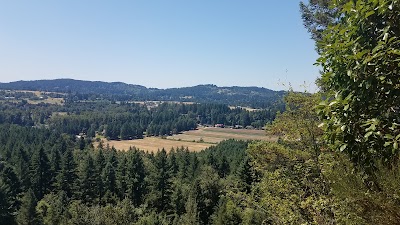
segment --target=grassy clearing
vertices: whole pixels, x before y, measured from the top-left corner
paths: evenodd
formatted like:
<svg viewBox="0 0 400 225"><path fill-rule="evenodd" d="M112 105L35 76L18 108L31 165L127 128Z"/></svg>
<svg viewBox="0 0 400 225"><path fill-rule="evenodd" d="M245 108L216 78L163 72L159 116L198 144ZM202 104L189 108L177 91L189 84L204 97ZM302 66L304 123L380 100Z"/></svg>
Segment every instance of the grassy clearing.
<svg viewBox="0 0 400 225"><path fill-rule="evenodd" d="M158 137L147 137L143 139L132 140L114 141L110 141L104 140L105 145L109 144L109 145L114 147L119 150L128 150L131 146L147 151L152 152L156 152L160 149L164 148L168 153L172 147L175 148L183 146L184 148L188 147L190 151L200 151L213 145L214 144L205 143L187 142L167 139L163 139Z"/></svg>
<svg viewBox="0 0 400 225"><path fill-rule="evenodd" d="M52 94L57 94L65 96L66 95L65 93L51 92L34 91L22 90L6 90L6 92L11 93L33 93L36 97L40 98L35 100L34 100L26 98L21 98L17 100L1 100L1 102L11 102L18 103L22 101L22 100L26 100L29 104L38 104L42 103L53 104L63 105L64 103L64 98L55 98L49 97L45 98L47 95Z"/></svg>
<svg viewBox="0 0 400 225"><path fill-rule="evenodd" d="M181 134L170 136L165 139L158 137L146 137L143 139L116 141L108 141L104 139L104 144L112 146L119 150L128 150L130 146L151 152L155 152L159 149L165 148L168 152L171 148L184 147L188 147L190 151L200 151L206 148L228 139L249 140L255 140L276 141L278 137L268 136L265 135L265 131L261 130L230 129L226 128L201 128L197 130L188 131Z"/></svg>
<svg viewBox="0 0 400 225"><path fill-rule="evenodd" d="M29 104L37 104L41 103L56 104L60 105L64 104L64 99L62 98L46 98L48 99L34 100L27 100Z"/></svg>
<svg viewBox="0 0 400 225"><path fill-rule="evenodd" d="M207 143L218 143L222 141L227 139L248 140L255 140L276 141L277 137L270 136L266 136L265 131L261 130L234 129L222 128L207 127L205 128L201 128L197 130L190 131L180 134L168 137L168 139L172 140L193 141L203 141Z"/></svg>

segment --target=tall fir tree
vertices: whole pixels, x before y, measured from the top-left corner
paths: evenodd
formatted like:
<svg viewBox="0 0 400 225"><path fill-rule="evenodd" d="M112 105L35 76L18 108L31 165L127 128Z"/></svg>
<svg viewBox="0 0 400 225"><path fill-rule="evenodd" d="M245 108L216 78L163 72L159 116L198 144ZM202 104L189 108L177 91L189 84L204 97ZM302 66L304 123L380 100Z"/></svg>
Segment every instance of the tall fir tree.
<svg viewBox="0 0 400 225"><path fill-rule="evenodd" d="M12 160L16 174L21 183L21 189L25 189L25 191L30 184L29 173L29 161L28 156L25 149L21 147L13 151L13 160Z"/></svg>
<svg viewBox="0 0 400 225"><path fill-rule="evenodd" d="M39 223L36 214L36 209L35 209L37 202L33 189L29 189L25 194L22 199L22 203L17 215L16 220L18 224L19 225L38 225Z"/></svg>
<svg viewBox="0 0 400 225"><path fill-rule="evenodd" d="M64 191L66 195L70 198L71 198L74 192L76 177L77 179L76 172L76 168L73 156L71 150L66 150L63 155L62 160L61 169L57 177L57 186L60 191Z"/></svg>
<svg viewBox="0 0 400 225"><path fill-rule="evenodd" d="M80 197L79 198L83 201L87 203L93 203L96 197L96 193L97 193L96 189L97 185L96 170L93 159L90 154L88 154L81 164L79 170L79 193Z"/></svg>
<svg viewBox="0 0 400 225"><path fill-rule="evenodd" d="M96 174L96 191L98 202L101 202L101 200L104 194L104 186L102 178L103 169L105 168L106 161L103 153L103 149L100 148L97 153L96 156L95 162Z"/></svg>
<svg viewBox="0 0 400 225"><path fill-rule="evenodd" d="M154 197L154 205L158 210L159 212L170 209L170 203L172 191L172 184L170 172L170 168L168 162L167 154L164 148L162 150L157 152L155 159L155 168L156 170L154 175L152 178L152 190Z"/></svg>
<svg viewBox="0 0 400 225"><path fill-rule="evenodd" d="M51 177L51 181L50 181L52 189L56 188L57 184L57 178L59 173L61 169L61 158L59 150L57 148L53 148L50 154L50 159Z"/></svg>
<svg viewBox="0 0 400 225"><path fill-rule="evenodd" d="M133 203L135 206L139 206L143 201L143 198L146 192L145 177L146 176L144 163L142 157L140 153L137 149L133 149L135 150L129 152L128 156L127 173L127 194L129 198Z"/></svg>
<svg viewBox="0 0 400 225"><path fill-rule="evenodd" d="M126 154L123 154L120 159L118 165L116 177L116 183L118 196L122 199L122 198L126 197L127 187L127 161ZM129 150L132 151L132 149Z"/></svg>
<svg viewBox="0 0 400 225"><path fill-rule="evenodd" d="M102 180L104 187L104 193L107 193L107 195L111 195L115 194L116 184L116 173L114 167L111 162L107 162L102 174Z"/></svg>
<svg viewBox="0 0 400 225"><path fill-rule="evenodd" d="M0 222L6 224L13 224L14 219L13 216L15 213L19 204L18 198L21 190L20 186L20 182L17 176L12 167L8 166L5 162L0 161Z"/></svg>
<svg viewBox="0 0 400 225"><path fill-rule="evenodd" d="M45 152L44 151L43 147L40 147L33 155L32 157L30 169L31 181L31 185L33 190L35 194L36 197L40 199L47 193L50 188L51 175L50 171L50 167L48 158Z"/></svg>

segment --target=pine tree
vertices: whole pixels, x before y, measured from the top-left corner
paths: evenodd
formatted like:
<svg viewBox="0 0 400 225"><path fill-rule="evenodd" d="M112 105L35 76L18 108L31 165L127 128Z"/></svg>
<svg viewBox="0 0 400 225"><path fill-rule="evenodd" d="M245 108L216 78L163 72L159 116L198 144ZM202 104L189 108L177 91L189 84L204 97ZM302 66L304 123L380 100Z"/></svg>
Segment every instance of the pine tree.
<svg viewBox="0 0 400 225"><path fill-rule="evenodd" d="M198 158L196 154L192 154L190 166L189 170L189 174L192 179L194 179L196 177L197 171L199 167L199 162Z"/></svg>
<svg viewBox="0 0 400 225"><path fill-rule="evenodd" d="M161 151L157 152L155 159L155 165L156 169L155 173L156 173L152 179L152 191L155 196L154 204L156 208L157 208L159 212L166 210L170 208L170 201L172 190L172 184L169 165L168 164L168 160L166 152L164 148Z"/></svg>
<svg viewBox="0 0 400 225"><path fill-rule="evenodd" d="M144 194L145 194L146 189L145 182L145 169L142 157L140 153L137 149L132 150L134 151L129 152L128 158L127 173L127 194L135 206L139 206L142 203Z"/></svg>
<svg viewBox="0 0 400 225"><path fill-rule="evenodd" d="M57 185L58 189L64 191L65 193L68 197L72 197L74 191L75 183L76 178L75 165L72 153L69 149L64 154L62 158L61 170L57 177Z"/></svg>
<svg viewBox="0 0 400 225"><path fill-rule="evenodd" d="M29 172L29 166L28 157L25 150L21 147L22 148L17 148L13 153L13 163L17 176L21 183L21 189L25 189L30 185Z"/></svg>
<svg viewBox="0 0 400 225"><path fill-rule="evenodd" d="M178 173L179 169L179 164L178 166L176 154L174 149L173 147L169 153L169 164L171 175L174 176Z"/></svg>
<svg viewBox="0 0 400 225"><path fill-rule="evenodd" d="M196 198L193 196L189 196L189 197L186 203L185 208L186 213L181 217L180 224L184 225L182 224L200 225L199 214L197 209L197 205Z"/></svg>
<svg viewBox="0 0 400 225"><path fill-rule="evenodd" d="M210 216L214 213L214 209L217 205L219 201L221 189L220 179L215 170L210 167L204 167L201 173L194 183L193 185L195 190L196 195L197 207L199 214L200 221L204 224L209 224Z"/></svg>
<svg viewBox="0 0 400 225"><path fill-rule="evenodd" d="M96 197L96 190L97 184L96 171L92 157L91 157L89 153L81 165L79 172L79 186L80 198L82 201L92 203Z"/></svg>
<svg viewBox="0 0 400 225"><path fill-rule="evenodd" d="M104 187L104 192L109 192L112 194L116 193L115 192L116 182L116 175L115 170L111 162L108 162L105 167L102 174L102 178Z"/></svg>
<svg viewBox="0 0 400 225"><path fill-rule="evenodd" d="M126 188L127 176L127 160L125 154L124 154L120 160L120 161L118 164L116 179L117 191L118 195L120 198L124 198L126 196L127 186ZM132 151L132 149L129 150Z"/></svg>
<svg viewBox="0 0 400 225"><path fill-rule="evenodd" d="M57 186L57 178L59 173L61 169L61 158L59 150L55 148L53 148L51 152L50 159L51 178L50 184L51 182L52 189Z"/></svg>
<svg viewBox="0 0 400 225"><path fill-rule="evenodd" d="M18 214L16 218L18 224L21 225L34 225L39 224L36 217L36 212L35 208L37 203L37 200L32 189L29 189L25 194L23 198L22 199L22 203L21 207L18 212Z"/></svg>
<svg viewBox="0 0 400 225"><path fill-rule="evenodd" d="M43 147L42 147L33 154L30 168L31 178L31 182L32 188L36 196L40 199L47 193L50 188L50 182L51 178L49 161L46 154L45 153Z"/></svg>
<svg viewBox="0 0 400 225"><path fill-rule="evenodd" d="M7 224L12 224L14 219L13 216L17 209L19 201L18 200L18 196L21 190L20 187L20 182L17 177L17 176L12 167L8 166L5 162L0 161L0 222Z"/></svg>
<svg viewBox="0 0 400 225"><path fill-rule="evenodd" d="M245 159L240 165L237 171L237 175L240 181L240 185L241 189L247 193L250 193L251 189L251 184L252 184L254 180L254 176L251 165L250 166L250 161L248 157L245 157Z"/></svg>
<svg viewBox="0 0 400 225"><path fill-rule="evenodd" d="M184 149L182 146L180 150L179 149L180 156L181 154L179 167L180 174L179 174L181 179L185 179L189 177L189 166L191 165L190 158L190 153L188 149Z"/></svg>
<svg viewBox="0 0 400 225"><path fill-rule="evenodd" d="M13 219L14 221L13 214L12 216L13 212L11 209L12 207L12 202L9 201L8 196L5 185L4 184L1 178L0 179L0 222L3 224L13 224Z"/></svg>
<svg viewBox="0 0 400 225"><path fill-rule="evenodd" d="M185 211L185 204L187 200L183 192L183 183L179 182L176 182L174 183L173 192L171 196L171 201L174 212L178 215L182 215Z"/></svg>
<svg viewBox="0 0 400 225"><path fill-rule="evenodd" d="M105 158L102 149L99 149L97 154L96 156L95 165L96 171L95 169L96 175L95 174L96 180L96 192L98 200L100 203L104 193L104 187L102 177L103 170L105 167Z"/></svg>
<svg viewBox="0 0 400 225"><path fill-rule="evenodd" d="M225 177L229 174L230 170L230 166L225 155L223 155L218 166L218 172L220 176L220 177L224 178Z"/></svg>
<svg viewBox="0 0 400 225"><path fill-rule="evenodd" d="M2 179L4 187L7 192L8 198L12 199L13 202L17 202L16 201L18 195L21 191L21 184L13 168L5 163L0 161L0 178Z"/></svg>

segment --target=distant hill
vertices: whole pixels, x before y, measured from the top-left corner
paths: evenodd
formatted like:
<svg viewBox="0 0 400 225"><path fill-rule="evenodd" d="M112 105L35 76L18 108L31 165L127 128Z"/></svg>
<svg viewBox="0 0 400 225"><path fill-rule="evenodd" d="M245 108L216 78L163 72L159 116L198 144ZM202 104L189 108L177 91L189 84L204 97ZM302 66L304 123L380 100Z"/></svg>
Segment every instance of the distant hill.
<svg viewBox="0 0 400 225"><path fill-rule="evenodd" d="M285 93L284 91L274 91L269 89L257 87L241 87L237 86L229 87L219 87L215 85L199 85L191 87L163 89L149 88L142 86L118 82L86 81L70 79L57 79L53 80L18 81L7 83L0 83L0 89L15 90L23 90L42 91L68 93L76 96L80 99L102 99L126 101L144 101L149 100L172 101L194 102L205 103L219 103L231 105L259 108L270 107L277 104L280 105L282 98Z"/></svg>

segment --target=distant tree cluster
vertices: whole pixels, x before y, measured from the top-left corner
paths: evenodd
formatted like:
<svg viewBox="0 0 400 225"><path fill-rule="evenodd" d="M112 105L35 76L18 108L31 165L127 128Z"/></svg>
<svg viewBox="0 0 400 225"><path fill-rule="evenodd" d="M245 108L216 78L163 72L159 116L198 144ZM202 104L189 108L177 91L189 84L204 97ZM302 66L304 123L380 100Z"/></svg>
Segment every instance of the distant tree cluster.
<svg viewBox="0 0 400 225"><path fill-rule="evenodd" d="M270 123L274 118L276 111L268 109L252 111L251 112L241 108L230 109L227 105L213 104L193 104L163 103L154 107L148 108L144 105L131 103L87 102L66 103L65 105L57 105L43 104L33 105L21 102L17 103L8 102L4 104L0 105L0 124L16 124L24 126L43 126L51 128L70 135L76 135L81 134L89 138L93 138L98 134L103 135L111 140L120 139L125 140L142 138L145 133L148 136L160 136L176 134L185 131L196 129L199 124L207 125L224 124L228 126L232 126L239 125L243 127L250 126L254 128L262 128L266 123Z"/></svg>

